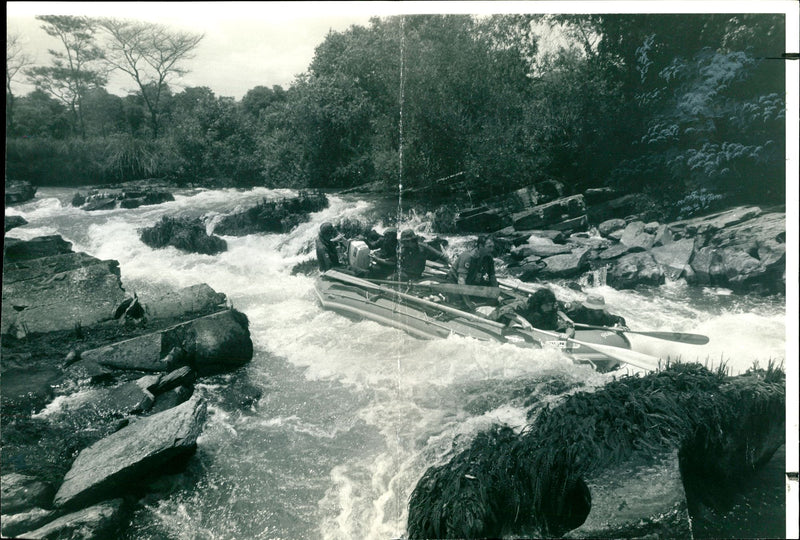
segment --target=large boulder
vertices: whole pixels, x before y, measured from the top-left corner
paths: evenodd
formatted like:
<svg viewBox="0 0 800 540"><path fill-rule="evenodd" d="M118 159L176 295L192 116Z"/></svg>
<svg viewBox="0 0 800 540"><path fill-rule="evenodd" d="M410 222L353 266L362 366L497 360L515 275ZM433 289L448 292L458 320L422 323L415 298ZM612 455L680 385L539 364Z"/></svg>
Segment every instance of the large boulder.
<svg viewBox="0 0 800 540"><path fill-rule="evenodd" d="M562 223L568 220L580 219L586 214L586 206L582 195L573 195L575 196L566 197L544 204L538 205L530 209L513 215L513 225L515 230L544 229L552 229L554 225Z"/></svg>
<svg viewBox="0 0 800 540"><path fill-rule="evenodd" d="M665 273L661 267L648 252L638 252L628 254L616 259L611 267L607 272L606 281L609 286L619 289L630 289L634 288L638 285L662 285L665 281Z"/></svg>
<svg viewBox="0 0 800 540"><path fill-rule="evenodd" d="M97 264L104 263L101 260L82 252L74 252L70 252L37 258L6 262L3 269L3 283L7 285L43 277L49 277L63 272ZM106 264L114 265L111 261L106 261Z"/></svg>
<svg viewBox="0 0 800 540"><path fill-rule="evenodd" d="M165 331L163 335L162 350L178 347L185 351L192 367L201 375L205 375L232 370L252 360L253 347L248 328L249 323L243 313L233 310L228 310L179 325Z"/></svg>
<svg viewBox="0 0 800 540"><path fill-rule="evenodd" d="M140 301L145 307L146 314L151 318L170 318L195 313L207 312L215 308L222 309L226 301L226 294L218 293L205 283L201 283L180 289L155 298L149 298L145 295L140 297Z"/></svg>
<svg viewBox="0 0 800 540"><path fill-rule="evenodd" d="M692 538L691 523L677 449L653 458L634 460L622 463L618 466L594 470L583 479L591 496L590 510L581 526L566 533L564 538L646 538L654 531L669 531L668 538Z"/></svg>
<svg viewBox="0 0 800 540"><path fill-rule="evenodd" d="M651 250L651 254L657 263L664 269L666 276L673 280L678 279L683 273L687 267L694 253L694 240L690 239L682 239L663 246L655 247Z"/></svg>
<svg viewBox="0 0 800 540"><path fill-rule="evenodd" d="M235 310L227 310L179 324L162 331L144 335L83 352L80 359L70 369L84 370L91 375L96 374L96 367L127 370L165 372L173 370L181 364L190 365L200 374L216 373L239 367L252 359L253 348L246 317Z"/></svg>
<svg viewBox="0 0 800 540"><path fill-rule="evenodd" d="M101 540L114 537L121 520L123 508L123 499L113 499L63 516L38 529L22 534L22 538L34 540L59 540L64 539Z"/></svg>
<svg viewBox="0 0 800 540"><path fill-rule="evenodd" d="M87 265L54 274L3 285L2 326L0 331L4 334L15 334L20 337L36 332L48 332L73 329L77 326L89 326L111 319L112 311L123 299L124 292L121 286L118 263L114 261L102 261L95 263L89 261Z"/></svg>
<svg viewBox="0 0 800 540"><path fill-rule="evenodd" d="M141 241L150 247L156 249L172 246L182 251L211 255L217 254L227 250L227 241L217 236L208 234L204 223L198 218L172 218L164 215L161 220L151 227L144 228L139 231Z"/></svg>
<svg viewBox="0 0 800 540"><path fill-rule="evenodd" d="M709 236L721 230L754 218L762 214L760 207L738 207L714 214L694 218L670 223L669 226L676 238L698 236Z"/></svg>
<svg viewBox="0 0 800 540"><path fill-rule="evenodd" d="M7 180L5 184L5 205L8 206L26 202L34 198L37 188L27 181L15 181Z"/></svg>
<svg viewBox="0 0 800 540"><path fill-rule="evenodd" d="M545 258L541 261L546 265L540 272L543 277L558 278L564 278L576 276L588 268L588 258L589 250L585 249L580 249L568 254L556 255Z"/></svg>
<svg viewBox="0 0 800 540"><path fill-rule="evenodd" d="M300 223L308 221L310 213L320 211L328 207L329 203L326 195L321 193L301 191L297 196L278 200L264 201L246 210L223 216L216 223L214 227L214 234L238 236L260 233L275 233L288 232Z"/></svg>
<svg viewBox="0 0 800 540"><path fill-rule="evenodd" d="M175 459L189 455L195 451L197 438L201 432L206 418L206 404L201 398L194 398L184 403L155 415L139 419L80 452L66 476L54 499L56 507L77 508L100 501L110 496L129 492L132 486L164 468Z"/></svg>
<svg viewBox="0 0 800 540"><path fill-rule="evenodd" d="M647 231L647 227L645 223L641 221L633 221L626 226L623 231L619 240L620 243L630 247L640 247L646 250L651 248L655 243L655 234Z"/></svg>

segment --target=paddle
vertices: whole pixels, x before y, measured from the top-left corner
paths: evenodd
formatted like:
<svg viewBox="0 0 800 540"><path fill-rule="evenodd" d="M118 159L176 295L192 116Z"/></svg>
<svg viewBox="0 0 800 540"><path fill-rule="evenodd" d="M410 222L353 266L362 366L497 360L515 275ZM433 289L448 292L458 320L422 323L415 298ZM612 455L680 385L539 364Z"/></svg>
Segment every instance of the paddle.
<svg viewBox="0 0 800 540"><path fill-rule="evenodd" d="M665 340L695 345L702 345L706 344L711 340L707 336L698 334L675 332L653 331L637 331L621 328L617 328L591 325L578 323L574 323L574 326L589 329L605 330L610 331L637 334L655 338Z"/></svg>
<svg viewBox="0 0 800 540"><path fill-rule="evenodd" d="M560 340L564 339L615 359L623 363L628 364L649 371L658 371L660 364L660 359L652 356L627 349L599 344L589 343L571 338L555 333L539 329L535 329L528 321L518 314L515 318L523 327L536 330L536 331Z"/></svg>
<svg viewBox="0 0 800 540"><path fill-rule="evenodd" d="M491 287L467 285L463 285L448 283L418 283L395 281L364 278L371 282L379 284L407 286L411 288L424 289L452 294L466 295L487 298L496 298L501 295L499 287Z"/></svg>
<svg viewBox="0 0 800 540"><path fill-rule="evenodd" d="M375 284L363 279L352 276L333 270L328 270L322 276L371 290L393 295L419 304L437 309L437 310L470 320L479 321L483 324L501 329L505 328L504 324L441 304L433 302L411 295L400 292L391 288Z"/></svg>

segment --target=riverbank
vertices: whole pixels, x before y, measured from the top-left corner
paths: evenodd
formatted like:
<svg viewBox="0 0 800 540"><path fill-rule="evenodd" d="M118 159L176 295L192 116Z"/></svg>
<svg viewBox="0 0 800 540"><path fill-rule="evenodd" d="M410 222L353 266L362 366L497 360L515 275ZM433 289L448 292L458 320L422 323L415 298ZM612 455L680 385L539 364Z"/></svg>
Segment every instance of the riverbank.
<svg viewBox="0 0 800 540"><path fill-rule="evenodd" d="M25 241L6 241L3 271L2 410L3 437L2 490L2 536L47 537L79 534L86 538L117 536L136 502L161 475L179 472L194 452L207 415L205 399L193 395L195 382L207 375L232 370L251 360L252 349L246 316L226 306L226 296L200 284L157 297L125 296L117 261L102 261L71 249L71 245L56 235Z"/></svg>

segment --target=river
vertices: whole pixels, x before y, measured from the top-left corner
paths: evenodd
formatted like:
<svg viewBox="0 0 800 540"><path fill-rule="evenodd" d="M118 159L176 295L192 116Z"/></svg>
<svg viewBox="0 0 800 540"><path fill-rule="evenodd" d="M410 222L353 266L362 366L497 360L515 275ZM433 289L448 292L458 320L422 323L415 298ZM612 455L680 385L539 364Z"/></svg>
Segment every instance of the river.
<svg viewBox="0 0 800 540"><path fill-rule="evenodd" d="M203 216L211 227L216 216L253 206L257 201L295 194L290 190L183 190L175 192L175 202L130 209L85 212L69 205L75 189L40 188L35 200L8 210L30 222L8 234L21 239L56 233L73 243L73 250L119 261L125 290L147 296L202 282L227 295L230 304L248 316L255 352L251 364L236 373L203 380L196 389L209 399L210 417L186 473L161 482L167 496L148 498L133 516L128 538L225 539L389 539L404 536L408 499L418 479L429 466L445 462L480 430L500 421L519 428L525 423L524 396L517 390L554 379L592 389L605 383L608 376L574 364L555 350L534 351L457 337L426 342L372 322L354 322L319 307L313 290L314 276L290 274L294 265L313 258L313 240L322 221L349 217L372 220L378 210L373 202L332 195L330 207L289 233L225 237L229 250L216 256L183 253L173 248L154 250L141 243L136 229L152 225L163 216ZM602 286L587 289L604 295L612 310L624 316L631 328L694 332L710 336L710 343L703 348L632 336L634 350L717 366L723 360L733 373L786 358L786 318L784 297L736 296L726 290L690 288L680 281L643 291L618 291ZM775 503L753 516L749 525L771 537L766 522L782 516L783 483L774 474L759 487L776 496ZM403 224L430 235L427 216L411 214ZM553 289L565 300L579 297L570 288L556 284ZM253 389L260 391L260 398L242 408L240 399ZM449 255L462 248L466 239L450 237ZM715 531L708 535L739 536L734 531Z"/></svg>

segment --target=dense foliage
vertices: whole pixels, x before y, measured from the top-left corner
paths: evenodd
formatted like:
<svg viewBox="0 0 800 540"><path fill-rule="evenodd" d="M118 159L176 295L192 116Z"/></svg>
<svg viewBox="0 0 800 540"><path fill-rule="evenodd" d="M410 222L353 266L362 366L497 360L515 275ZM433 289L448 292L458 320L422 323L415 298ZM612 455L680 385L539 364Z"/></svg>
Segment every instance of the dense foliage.
<svg viewBox="0 0 800 540"><path fill-rule="evenodd" d="M85 60L73 74L63 69L64 50L54 57L52 66L24 69L18 45L7 51L7 79L25 73L39 88L25 96L13 96L7 83L7 176L40 184L71 185L156 177L187 181L224 178L229 185L340 188L376 182L389 188L423 186L441 178L457 178L465 188L460 193L472 197L490 196L548 179L558 179L572 192L606 185L628 192L649 192L673 204L675 215L688 215L726 203L783 203L785 135L784 65L778 58L784 43L783 21L778 15L522 15L482 17L439 15L373 18L368 26L328 33L307 69L289 88L257 86L239 100L218 96L208 87L187 88L175 93L160 68L137 80L138 89L124 98L107 93L98 61L123 70L120 52L139 46L124 33L137 29L170 36L167 30L118 21L77 18L41 18L52 35L64 35L63 43ZM542 52L541 30L551 27L566 37L560 49ZM185 41L178 52L187 56L200 37L174 34Z"/></svg>

